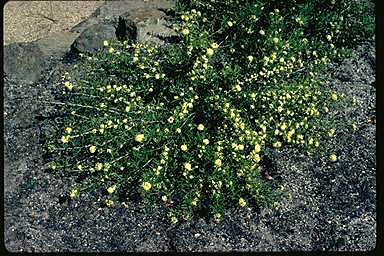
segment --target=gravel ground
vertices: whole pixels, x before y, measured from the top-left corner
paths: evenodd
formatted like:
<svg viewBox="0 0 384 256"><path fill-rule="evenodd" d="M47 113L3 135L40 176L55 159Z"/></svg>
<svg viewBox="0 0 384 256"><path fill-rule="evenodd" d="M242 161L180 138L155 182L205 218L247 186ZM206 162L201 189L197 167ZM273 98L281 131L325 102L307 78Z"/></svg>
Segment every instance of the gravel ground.
<svg viewBox="0 0 384 256"><path fill-rule="evenodd" d="M51 33L66 31L88 16L98 7L102 5L104 1L7 1L3 8L4 20L4 33L3 31L4 46L13 42L28 42L45 37Z"/></svg>
<svg viewBox="0 0 384 256"><path fill-rule="evenodd" d="M326 86L355 97L357 105L338 110L340 121L353 120L360 126L354 134L340 131L331 145L340 159L334 163L318 158L309 158L288 147L272 151L268 172L277 183L291 192L291 197L285 198L273 208L249 209L235 209L219 224L200 218L188 223L169 225L163 210L156 207L146 214L133 199L111 208L102 206L103 190L82 194L79 200L71 200L64 192L76 182L77 176L63 175L46 170L44 158L44 132L53 120L44 116L52 115L54 109L34 102L33 97L37 95L51 101L51 93L59 84L61 75L70 64L57 59L49 59L42 81L32 84L5 78L4 95L4 185L4 223L5 247L12 252L81 252L136 251L143 252L166 251L323 251L358 251L373 250L376 246L376 129L375 40L371 39L354 50L354 56L340 63L331 63L325 73L331 74L331 80Z"/></svg>

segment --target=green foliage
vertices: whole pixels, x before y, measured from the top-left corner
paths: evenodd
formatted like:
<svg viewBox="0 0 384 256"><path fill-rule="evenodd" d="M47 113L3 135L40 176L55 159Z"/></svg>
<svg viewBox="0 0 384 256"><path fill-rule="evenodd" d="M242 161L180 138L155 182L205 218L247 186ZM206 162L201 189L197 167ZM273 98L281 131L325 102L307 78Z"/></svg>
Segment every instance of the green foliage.
<svg viewBox="0 0 384 256"><path fill-rule="evenodd" d="M177 24L173 27L181 36L180 44L161 47L151 44L124 42L105 42L106 51L83 57L80 65L63 77L62 97L65 103L60 110L66 115L60 122L60 129L52 131L49 146L53 159L49 168L78 173L87 178L80 184L76 184L70 192L71 197L77 197L80 191L96 185L105 187L108 195L105 202L110 207L118 198L139 192L146 205L160 204L168 209L170 220L175 224L180 218L191 219L196 213L207 212L218 222L230 207L269 205L277 200L282 193L275 182L266 181L261 177L262 160L269 148L279 148L289 144L311 154L326 149L325 139L333 136L336 128L329 114L342 97L324 87L317 74L331 60L343 57L341 49L354 38L361 40L373 32L367 17L349 19L351 14L358 11L352 4L348 13L347 2L319 1L235 1L194 0L177 2Z"/></svg>

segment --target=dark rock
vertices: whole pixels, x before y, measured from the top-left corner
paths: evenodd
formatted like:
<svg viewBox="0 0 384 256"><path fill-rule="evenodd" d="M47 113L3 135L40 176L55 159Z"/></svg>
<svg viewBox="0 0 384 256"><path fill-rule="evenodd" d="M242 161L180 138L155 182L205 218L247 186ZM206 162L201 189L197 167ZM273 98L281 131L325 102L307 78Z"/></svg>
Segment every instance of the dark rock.
<svg viewBox="0 0 384 256"><path fill-rule="evenodd" d="M71 51L74 53L85 53L83 52L93 53L102 49L103 49L103 41L108 39L108 41L117 39L116 34L116 30L112 24L96 24L90 26L84 30L71 46Z"/></svg>
<svg viewBox="0 0 384 256"><path fill-rule="evenodd" d="M36 43L15 43L4 46L4 54L3 58L4 64L4 71L7 77L10 78L22 80L32 83L36 82L40 77L42 69L42 65L44 61L43 53L39 47Z"/></svg>
<svg viewBox="0 0 384 256"><path fill-rule="evenodd" d="M138 39L137 38L137 28L135 23L128 18L130 13L121 14L118 18L117 24L115 25L116 31L116 36L119 41L134 40Z"/></svg>

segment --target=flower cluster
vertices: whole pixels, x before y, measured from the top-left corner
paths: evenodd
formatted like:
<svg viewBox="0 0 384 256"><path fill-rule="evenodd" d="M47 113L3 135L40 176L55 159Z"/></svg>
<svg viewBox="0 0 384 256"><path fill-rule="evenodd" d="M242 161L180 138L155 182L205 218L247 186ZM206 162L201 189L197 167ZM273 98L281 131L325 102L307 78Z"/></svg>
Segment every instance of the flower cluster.
<svg viewBox="0 0 384 256"><path fill-rule="evenodd" d="M230 207L250 207L273 202L281 194L270 181L265 181L262 176L262 162L271 150L279 150L287 145L294 146L309 154L321 151L327 139L334 139L340 131L336 124L333 108L345 100L341 93L327 89L319 78L319 73L326 64L339 56L346 24L350 22L344 16L336 17L339 4L330 5L331 11L327 17L314 18L313 12L320 9L319 1L310 1L305 5L298 5L294 0L286 3L293 8L281 8L277 1L203 0L192 0L177 7L175 30L179 32L180 43L162 47L153 43L108 41L102 42L106 50L90 55L82 54L81 65L75 65L64 74L59 93L65 103L57 105L65 114L48 142L48 148L53 157L48 168L79 173L89 178L69 189L70 198L76 198L93 182L102 186L106 192L102 201L109 207L114 207L119 199L118 192L126 188L130 191L137 190L144 200L140 202L147 206L159 203L167 210L170 222L176 224L197 212L209 211L216 222L220 222ZM328 161L337 162L337 155L325 151ZM318 27L320 32L311 30L311 26Z"/></svg>

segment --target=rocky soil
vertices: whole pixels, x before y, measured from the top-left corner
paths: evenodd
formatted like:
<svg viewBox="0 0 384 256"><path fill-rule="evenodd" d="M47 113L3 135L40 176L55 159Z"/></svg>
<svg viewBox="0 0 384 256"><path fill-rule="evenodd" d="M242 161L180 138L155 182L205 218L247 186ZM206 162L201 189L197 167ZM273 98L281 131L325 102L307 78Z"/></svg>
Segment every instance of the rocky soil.
<svg viewBox="0 0 384 256"><path fill-rule="evenodd" d="M81 33L95 25L104 24L110 32L110 37L117 36L112 27L119 16L128 17L137 28L137 40L162 40L155 36L160 33L171 35L166 26L166 13L160 9L172 8L173 1L152 1L130 0L130 4L117 6L115 2L107 2L93 13L91 17L67 33L29 43L15 43L4 47L4 68L6 75L4 79L4 208L5 246L9 252L45 252L148 251L298 251L352 251L373 250L376 246L376 128L375 41L371 38L354 50L354 56L339 63L332 63L325 72L333 77L326 86L356 97L356 106L339 110L341 120L353 120L360 126L353 135L340 130L332 144L339 158L335 164L320 158L309 158L290 148L273 151L268 171L275 181L293 193L273 208L235 210L219 224L200 218L190 223L179 223L173 226L168 223L162 210L157 208L146 214L131 201L111 208L102 206L100 198L102 192L98 191L82 194L79 200L70 200L66 194L69 187L76 182L76 177L57 174L47 170L44 158L44 131L53 120L54 108L48 104L43 104L41 100L52 101L54 89L61 85L61 75L72 65L75 52L76 40L80 41Z"/></svg>

